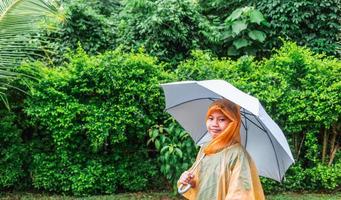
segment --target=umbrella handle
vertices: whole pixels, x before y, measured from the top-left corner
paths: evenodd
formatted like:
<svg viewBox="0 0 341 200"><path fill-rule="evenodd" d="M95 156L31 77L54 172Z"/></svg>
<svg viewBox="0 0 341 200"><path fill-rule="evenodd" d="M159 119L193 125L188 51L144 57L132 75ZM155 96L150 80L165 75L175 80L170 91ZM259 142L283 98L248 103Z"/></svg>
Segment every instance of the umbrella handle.
<svg viewBox="0 0 341 200"><path fill-rule="evenodd" d="M186 186L183 184L181 184L178 188L178 193L181 194L182 194L188 191L192 186L192 185L188 183ZM203 154L197 163L193 166L192 171L194 171L197 167L198 165L205 156L205 154Z"/></svg>
<svg viewBox="0 0 341 200"><path fill-rule="evenodd" d="M186 186L182 184L181 184L178 189L178 193L181 194L182 194L188 191L192 186L191 184L187 184Z"/></svg>

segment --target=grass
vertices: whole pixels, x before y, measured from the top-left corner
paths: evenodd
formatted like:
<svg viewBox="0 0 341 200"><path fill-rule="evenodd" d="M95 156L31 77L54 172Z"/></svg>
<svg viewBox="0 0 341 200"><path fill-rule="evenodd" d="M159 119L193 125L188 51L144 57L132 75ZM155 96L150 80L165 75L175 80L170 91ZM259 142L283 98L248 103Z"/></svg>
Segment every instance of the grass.
<svg viewBox="0 0 341 200"><path fill-rule="evenodd" d="M303 193L299 194L297 193L284 193L286 194L271 195L267 196L267 200L341 200L341 193L331 194L321 194Z"/></svg>
<svg viewBox="0 0 341 200"><path fill-rule="evenodd" d="M169 193L134 193L111 195L105 195L85 197L75 197L59 195L40 194L28 193L5 193L0 195L0 200L31 200L35 199L42 200L184 200L179 196L175 196ZM286 193L282 194L274 195L269 195L265 198L268 200L341 200L341 193L333 194L324 194L302 193L301 194L295 193Z"/></svg>

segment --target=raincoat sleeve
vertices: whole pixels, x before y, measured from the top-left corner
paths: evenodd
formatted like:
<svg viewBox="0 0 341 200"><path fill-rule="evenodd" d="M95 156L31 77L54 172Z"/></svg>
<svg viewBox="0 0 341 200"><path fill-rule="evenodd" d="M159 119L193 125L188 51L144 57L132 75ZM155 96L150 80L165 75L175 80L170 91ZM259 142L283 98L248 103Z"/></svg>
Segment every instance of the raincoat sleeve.
<svg viewBox="0 0 341 200"><path fill-rule="evenodd" d="M228 185L227 194L225 200L239 200L243 199L252 200L265 200L264 196L260 181L259 179L257 170L254 164L249 155L244 152L239 152L239 154L235 160L234 160L233 164L230 168L230 177L228 181Z"/></svg>

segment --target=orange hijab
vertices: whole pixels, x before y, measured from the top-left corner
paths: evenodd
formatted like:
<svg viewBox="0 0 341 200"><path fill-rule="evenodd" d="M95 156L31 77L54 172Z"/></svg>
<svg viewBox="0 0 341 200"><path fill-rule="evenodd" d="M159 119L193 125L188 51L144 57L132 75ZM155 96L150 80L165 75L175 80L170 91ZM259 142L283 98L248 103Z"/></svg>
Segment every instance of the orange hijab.
<svg viewBox="0 0 341 200"><path fill-rule="evenodd" d="M240 143L240 128L241 120L240 111L240 107L232 102L226 99L220 99L215 101L210 105L210 106L206 115L206 122L208 118L214 111L221 111L230 121L230 122L227 127L222 133L212 140L210 142L206 147L203 152L207 155L213 154L223 149L236 143Z"/></svg>

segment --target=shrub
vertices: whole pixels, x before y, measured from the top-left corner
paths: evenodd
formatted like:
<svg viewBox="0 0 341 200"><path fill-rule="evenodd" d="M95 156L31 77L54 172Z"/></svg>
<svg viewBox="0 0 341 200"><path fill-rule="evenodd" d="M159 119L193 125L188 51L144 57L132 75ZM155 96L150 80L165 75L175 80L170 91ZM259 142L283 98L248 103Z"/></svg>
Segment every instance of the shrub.
<svg viewBox="0 0 341 200"><path fill-rule="evenodd" d="M120 4L111 0L105 1L106 5L105 7L101 1L67 0L62 2L65 9L65 21L56 25L56 30L45 29L43 33L47 36L46 41L53 52L44 52L49 54L49 61L53 61L56 65L60 65L65 59L65 52L70 49L73 50L77 48L79 43L80 43L86 52L92 55L105 52L107 50L111 50L115 48L117 35L116 30L115 18L119 11ZM108 12L112 13L110 17L105 15L110 15Z"/></svg>
<svg viewBox="0 0 341 200"><path fill-rule="evenodd" d="M341 173L340 166L341 168L341 164L340 162L336 164L331 166L320 164L319 163L316 167L312 168L306 170L306 183L307 181L306 189L309 189L317 191L326 190L332 190L340 186L341 182Z"/></svg>
<svg viewBox="0 0 341 200"><path fill-rule="evenodd" d="M155 124L161 115L160 105L163 101L160 95L159 82L164 73L161 66L157 66L155 59L140 53L123 53L118 50L90 57L81 49L76 53L70 55L70 61L60 68L49 68L37 62L33 67L29 65L24 66L20 69L27 74L34 74L39 81L29 80L30 92L24 103L24 109L28 122L33 128L31 143L33 161L30 166L32 174L32 183L35 188L51 191L70 193L78 195L119 192L120 191L137 191L153 187L152 181L158 173L154 163L149 158L146 145L148 128Z"/></svg>
<svg viewBox="0 0 341 200"><path fill-rule="evenodd" d="M24 164L25 147L22 140L21 135L21 131L16 125L16 117L13 112L11 112L6 109L2 109L0 112L0 125L1 129L0 134L0 139L1 143L0 148L0 190L8 188L12 188L16 186L22 179L25 175L23 168Z"/></svg>
<svg viewBox="0 0 341 200"><path fill-rule="evenodd" d="M173 187L174 190L177 186L177 181L182 173L190 168L191 164L195 161L195 156L198 150L193 141L187 132L183 130L183 128L171 118L169 118L163 122L163 125L156 125L152 127L149 131L150 141L149 139L148 143L154 143L155 147L158 152L158 160L161 166L160 170L162 174L166 177Z"/></svg>

